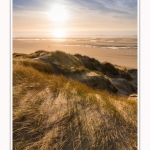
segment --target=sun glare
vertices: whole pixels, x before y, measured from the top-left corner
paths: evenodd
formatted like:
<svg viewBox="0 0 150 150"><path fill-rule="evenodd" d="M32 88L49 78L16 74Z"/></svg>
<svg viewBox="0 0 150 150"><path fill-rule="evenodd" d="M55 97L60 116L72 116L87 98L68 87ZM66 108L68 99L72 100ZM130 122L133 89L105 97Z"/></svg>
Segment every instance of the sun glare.
<svg viewBox="0 0 150 150"><path fill-rule="evenodd" d="M66 31L61 29L57 29L52 31L52 35L57 38L61 38L66 37Z"/></svg>
<svg viewBox="0 0 150 150"><path fill-rule="evenodd" d="M64 7L60 5L57 5L53 6L53 7L50 12L50 18L55 22L63 22L67 20L68 16L67 12L65 8L66 7Z"/></svg>

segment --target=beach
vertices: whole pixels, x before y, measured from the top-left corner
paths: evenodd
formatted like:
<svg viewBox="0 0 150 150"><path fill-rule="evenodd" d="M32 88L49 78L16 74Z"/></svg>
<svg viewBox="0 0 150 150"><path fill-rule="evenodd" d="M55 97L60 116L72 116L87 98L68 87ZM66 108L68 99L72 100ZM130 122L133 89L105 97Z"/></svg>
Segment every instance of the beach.
<svg viewBox="0 0 150 150"><path fill-rule="evenodd" d="M133 36L129 37L96 37L92 38L86 37L88 38L82 37L73 37L65 38L57 39L59 38L39 37L17 37L13 38L13 53L25 53L27 54L32 53L38 50L55 51L57 50L72 54L79 54L88 56L96 59L101 62L109 62L115 65L131 68L133 68L137 69L137 55L138 51L137 46L137 38Z"/></svg>

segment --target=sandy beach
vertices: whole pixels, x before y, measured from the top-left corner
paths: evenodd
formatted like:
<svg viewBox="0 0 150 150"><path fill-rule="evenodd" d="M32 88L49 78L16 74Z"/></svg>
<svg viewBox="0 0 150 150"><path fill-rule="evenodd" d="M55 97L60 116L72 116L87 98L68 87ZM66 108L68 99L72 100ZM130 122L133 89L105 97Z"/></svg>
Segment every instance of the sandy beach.
<svg viewBox="0 0 150 150"><path fill-rule="evenodd" d="M102 38L104 37L98 38L76 38L56 39L49 38L43 37L25 38L21 37L23 38L13 38L13 53L24 53L28 54L34 52L38 50L54 51L58 50L63 51L67 53L74 54L79 54L88 56L96 59L101 62L105 62L106 61L111 63L115 65L128 67L131 68L137 68L137 39L134 37L112 37Z"/></svg>

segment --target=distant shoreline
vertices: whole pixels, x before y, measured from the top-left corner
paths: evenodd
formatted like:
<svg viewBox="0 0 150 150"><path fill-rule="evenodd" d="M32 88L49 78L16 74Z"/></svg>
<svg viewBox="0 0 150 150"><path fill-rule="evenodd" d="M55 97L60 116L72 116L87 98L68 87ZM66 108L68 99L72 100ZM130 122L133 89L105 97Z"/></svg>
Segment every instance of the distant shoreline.
<svg viewBox="0 0 150 150"><path fill-rule="evenodd" d="M70 38L136 38L139 36L135 35L67 35L69 36L61 37L60 36L61 39ZM58 37L56 37L49 35L17 35L15 36L14 34L12 38L14 39L17 38L50 38L55 39L53 38L58 39Z"/></svg>

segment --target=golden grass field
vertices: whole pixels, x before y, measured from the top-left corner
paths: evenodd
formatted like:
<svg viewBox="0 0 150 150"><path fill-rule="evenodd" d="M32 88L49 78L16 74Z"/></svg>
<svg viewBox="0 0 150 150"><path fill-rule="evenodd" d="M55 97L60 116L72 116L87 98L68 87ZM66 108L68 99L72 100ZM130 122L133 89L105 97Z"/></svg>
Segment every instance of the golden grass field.
<svg viewBox="0 0 150 150"><path fill-rule="evenodd" d="M137 150L137 100L116 94L103 89L94 88L83 83L78 80L74 80L70 75L75 74L79 76L84 73L97 73L101 79L100 81L105 83L105 80L109 77L113 77L106 72L94 72L77 62L74 58L76 57L69 54L55 52L50 54L48 52L42 51L30 54L14 54L13 59L13 149L16 150ZM126 81L130 82L130 76L128 75L132 70L118 70L121 74L117 75ZM56 68L54 68L54 64L58 65L58 59L60 63L59 69L63 69L60 71L66 70L63 72L56 75ZM47 62L41 60L36 58L42 57L45 60L45 55L49 55ZM78 70L71 70L72 65ZM63 57L69 59L67 60L63 59ZM70 68L71 72L67 73ZM67 68L63 67L67 65ZM66 63L70 61L70 63Z"/></svg>

